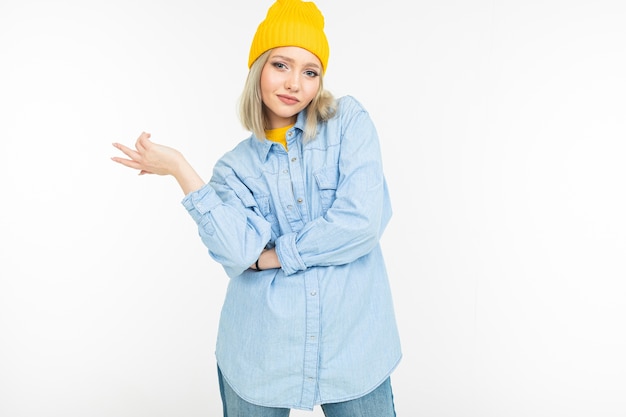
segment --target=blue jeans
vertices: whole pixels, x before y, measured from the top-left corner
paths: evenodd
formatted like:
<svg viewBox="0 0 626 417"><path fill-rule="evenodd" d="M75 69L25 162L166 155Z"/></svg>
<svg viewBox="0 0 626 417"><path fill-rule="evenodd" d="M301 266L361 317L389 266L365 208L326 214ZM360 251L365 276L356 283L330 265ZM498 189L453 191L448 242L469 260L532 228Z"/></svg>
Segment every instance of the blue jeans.
<svg viewBox="0 0 626 417"><path fill-rule="evenodd" d="M353 400L337 403L321 404L325 417L396 417L393 401L393 395L389 377L381 384L375 390L364 396ZM223 406L223 417L288 417L290 412L289 408L276 408L260 406L252 404L240 398L232 389L224 379L218 367L218 374L220 390Z"/></svg>

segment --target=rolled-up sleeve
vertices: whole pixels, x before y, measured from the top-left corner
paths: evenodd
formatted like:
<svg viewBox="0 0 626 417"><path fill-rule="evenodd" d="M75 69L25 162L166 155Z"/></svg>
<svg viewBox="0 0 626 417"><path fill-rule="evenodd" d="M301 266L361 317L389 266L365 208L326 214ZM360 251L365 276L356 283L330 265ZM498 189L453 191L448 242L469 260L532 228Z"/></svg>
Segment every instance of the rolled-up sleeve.
<svg viewBox="0 0 626 417"><path fill-rule="evenodd" d="M215 208L222 204L222 200L219 198L210 185L206 185L198 191L190 193L183 199L182 203L194 221L198 224L202 222L203 216Z"/></svg>
<svg viewBox="0 0 626 417"><path fill-rule="evenodd" d="M238 276L250 266L257 258L271 237L271 226L259 212L255 201L251 194L242 193L243 187L236 191L225 182L212 181L202 188L185 196L181 202L197 225L199 234L211 257L221 264L230 277Z"/></svg>

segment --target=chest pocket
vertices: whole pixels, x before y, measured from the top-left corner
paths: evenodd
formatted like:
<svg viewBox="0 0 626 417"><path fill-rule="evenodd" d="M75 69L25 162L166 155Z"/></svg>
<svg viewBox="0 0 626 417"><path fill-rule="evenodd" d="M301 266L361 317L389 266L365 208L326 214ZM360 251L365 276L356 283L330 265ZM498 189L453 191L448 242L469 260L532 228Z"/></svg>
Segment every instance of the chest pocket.
<svg viewBox="0 0 626 417"><path fill-rule="evenodd" d="M339 178L338 165L327 167L325 167L318 170L313 173L319 192L322 214L325 214L335 200L337 187Z"/></svg>

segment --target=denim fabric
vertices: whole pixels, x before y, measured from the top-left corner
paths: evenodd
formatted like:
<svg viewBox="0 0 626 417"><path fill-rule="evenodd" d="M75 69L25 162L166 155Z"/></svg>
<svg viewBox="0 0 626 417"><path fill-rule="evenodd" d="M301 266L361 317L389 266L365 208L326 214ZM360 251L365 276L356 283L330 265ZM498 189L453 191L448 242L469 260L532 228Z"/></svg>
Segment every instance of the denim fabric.
<svg viewBox="0 0 626 417"><path fill-rule="evenodd" d="M321 407L326 417L396 417L390 378L388 378L372 392L353 400L336 403L322 404ZM223 407L223 417L288 417L290 414L290 409L286 408L274 408L255 405L245 401L236 394L224 379L218 368L219 384Z"/></svg>
<svg viewBox="0 0 626 417"><path fill-rule="evenodd" d="M200 237L213 258L222 264L230 279L220 318L216 354L221 371L237 393L248 402L273 407L311 409L317 404L342 402L363 396L383 382L400 361L401 351L388 279L379 240L392 214L388 191L384 176L377 132L368 113L356 99L347 96L339 99L337 116L318 126L318 136L309 142L303 143L304 113L299 113L296 124L286 132L288 151L280 144L251 137L241 142L216 163L211 180L205 187L184 197L182 203L197 224ZM264 248L275 248L282 268L260 271L249 269Z"/></svg>

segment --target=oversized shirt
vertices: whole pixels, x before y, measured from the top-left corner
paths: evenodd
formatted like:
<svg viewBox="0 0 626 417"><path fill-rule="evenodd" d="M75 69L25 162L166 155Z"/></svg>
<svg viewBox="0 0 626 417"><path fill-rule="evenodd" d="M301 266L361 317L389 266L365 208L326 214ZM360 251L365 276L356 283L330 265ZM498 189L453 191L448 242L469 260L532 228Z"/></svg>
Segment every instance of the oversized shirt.
<svg viewBox="0 0 626 417"><path fill-rule="evenodd" d="M286 132L288 151L278 143L252 136L240 143L216 163L210 183L187 195L182 202L198 226L199 234L211 257L221 264L230 278L220 318L216 350L217 361L224 378L241 398L258 405L312 410L316 404L346 401L368 394L389 376L400 360L401 350L387 274L379 240L392 214L387 185L383 173L378 134L367 111L351 95L339 98L337 113L333 118L318 125L317 137L305 143L303 137L305 112L300 113L294 126ZM282 268L259 271L249 269L264 248L275 248Z"/></svg>

